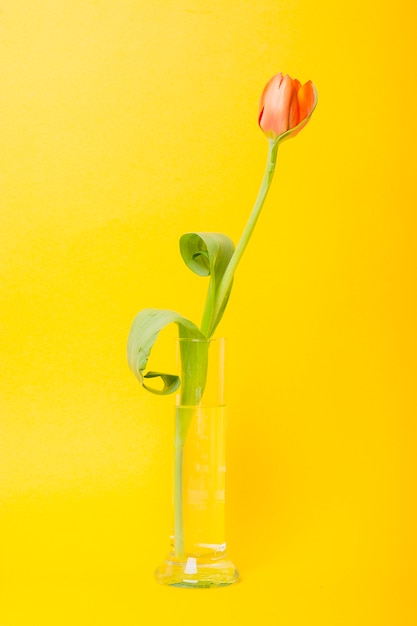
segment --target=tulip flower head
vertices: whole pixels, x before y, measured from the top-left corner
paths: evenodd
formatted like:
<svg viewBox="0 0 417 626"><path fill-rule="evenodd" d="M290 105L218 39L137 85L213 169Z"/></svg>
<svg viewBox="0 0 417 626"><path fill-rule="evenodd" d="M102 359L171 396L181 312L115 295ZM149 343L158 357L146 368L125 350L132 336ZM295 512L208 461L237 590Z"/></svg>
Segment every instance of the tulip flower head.
<svg viewBox="0 0 417 626"><path fill-rule="evenodd" d="M317 92L313 83L309 81L302 85L297 79L293 79L288 75L283 76L280 72L268 82L262 93L259 105L259 125L265 134L270 140L279 142L290 137L294 137L308 122L317 103Z"/></svg>

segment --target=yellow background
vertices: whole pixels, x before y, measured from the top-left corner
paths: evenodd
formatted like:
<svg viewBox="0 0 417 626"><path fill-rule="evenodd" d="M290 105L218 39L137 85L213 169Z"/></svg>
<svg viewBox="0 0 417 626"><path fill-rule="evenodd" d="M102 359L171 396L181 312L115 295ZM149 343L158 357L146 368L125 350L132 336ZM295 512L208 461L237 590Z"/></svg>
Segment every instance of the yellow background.
<svg viewBox="0 0 417 626"><path fill-rule="evenodd" d="M415 475L416 411L416 1L332 1L120 0L5 0L0 13L0 625L94 624L240 624L410 626L416 623ZM229 339L228 544L243 581L230 589L192 592L159 587L152 574L168 547L173 401L150 396L140 388L126 365L125 342L135 312L147 306L175 309L199 322L206 284L187 270L178 253L178 237L189 230L216 230L238 239L254 200L263 171L268 144L257 126L257 104L264 83L279 70L316 83L320 102L306 130L280 148L277 175L261 219L236 276L234 291L221 330Z"/></svg>

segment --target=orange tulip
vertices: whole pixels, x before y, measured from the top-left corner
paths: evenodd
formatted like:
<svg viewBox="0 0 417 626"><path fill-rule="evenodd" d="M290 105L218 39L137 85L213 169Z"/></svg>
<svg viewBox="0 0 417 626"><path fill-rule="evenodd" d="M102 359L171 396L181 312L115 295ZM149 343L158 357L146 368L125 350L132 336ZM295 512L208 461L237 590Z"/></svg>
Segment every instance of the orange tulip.
<svg viewBox="0 0 417 626"><path fill-rule="evenodd" d="M263 91L259 106L259 125L268 138L274 140L282 140L296 135L307 123L317 103L317 92L313 83L309 81L302 85L297 79L293 80L290 76L279 73L268 82Z"/></svg>

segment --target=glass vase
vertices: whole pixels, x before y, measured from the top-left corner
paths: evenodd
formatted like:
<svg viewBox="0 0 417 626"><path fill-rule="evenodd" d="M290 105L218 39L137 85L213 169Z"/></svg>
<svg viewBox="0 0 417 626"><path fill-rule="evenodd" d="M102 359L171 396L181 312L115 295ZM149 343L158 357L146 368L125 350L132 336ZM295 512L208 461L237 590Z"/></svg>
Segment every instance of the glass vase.
<svg viewBox="0 0 417 626"><path fill-rule="evenodd" d="M225 486L226 470L225 447L226 411L224 393L224 371L225 339L178 339L178 356L181 385L176 401L175 422L173 505L173 530L168 554L155 573L157 581L162 584L188 588L218 587L232 584L238 580L238 572L226 553L225 524Z"/></svg>

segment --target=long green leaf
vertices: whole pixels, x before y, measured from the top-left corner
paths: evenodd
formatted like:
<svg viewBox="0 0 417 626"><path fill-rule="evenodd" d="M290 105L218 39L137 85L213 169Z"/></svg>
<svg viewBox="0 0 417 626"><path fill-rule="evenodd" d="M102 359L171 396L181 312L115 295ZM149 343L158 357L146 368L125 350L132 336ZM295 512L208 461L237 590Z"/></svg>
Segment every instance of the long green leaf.
<svg viewBox="0 0 417 626"><path fill-rule="evenodd" d="M158 395L167 395L176 391L180 384L180 378L176 375L153 371L145 372L152 348L160 333L168 324L177 323L180 337L189 337L199 339L205 338L195 324L174 311L147 308L141 311L135 317L130 330L127 346L127 356L129 367L145 389ZM162 380L163 388L159 389L146 384L145 380L157 379Z"/></svg>

